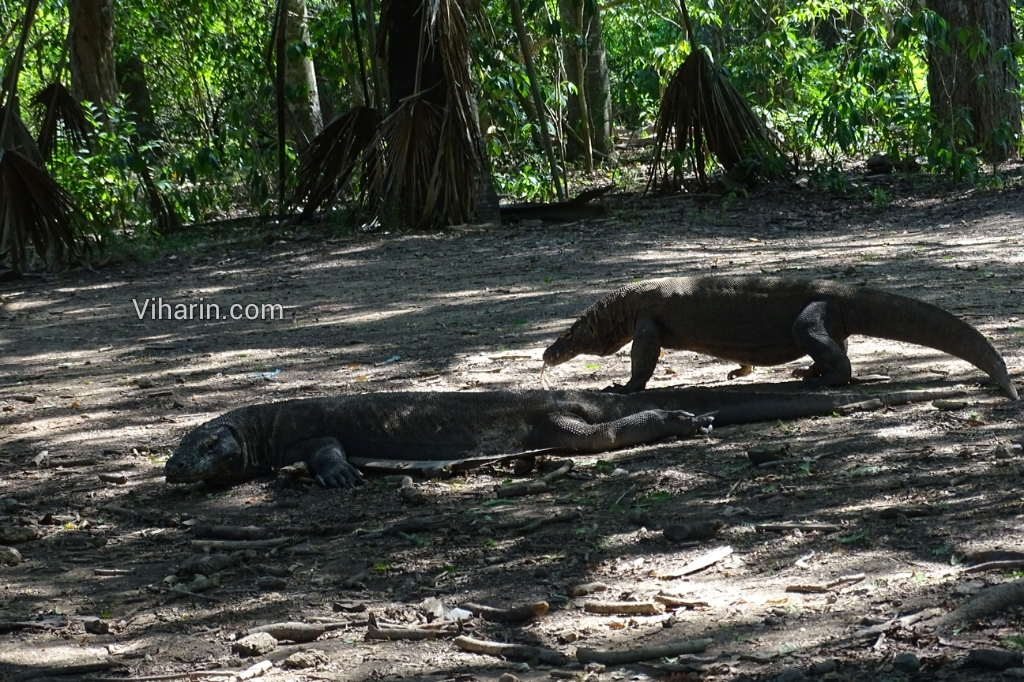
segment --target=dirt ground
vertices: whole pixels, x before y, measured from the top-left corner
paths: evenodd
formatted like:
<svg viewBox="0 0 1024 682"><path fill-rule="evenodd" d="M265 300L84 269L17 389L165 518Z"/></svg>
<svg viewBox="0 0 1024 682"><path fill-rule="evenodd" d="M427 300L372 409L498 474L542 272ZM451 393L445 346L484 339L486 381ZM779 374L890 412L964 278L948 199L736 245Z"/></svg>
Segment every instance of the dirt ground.
<svg viewBox="0 0 1024 682"><path fill-rule="evenodd" d="M425 235L308 236L245 247L225 241L165 255L155 261L1 285L0 318L0 542L21 554L0 567L0 677L120 678L245 669L267 658L266 680L495 680L505 672L524 680L757 680L1003 679L1008 673L965 666L976 649L1004 649L1019 655L1024 646L1020 605L940 633L934 622L987 586L1021 578L1021 562L970 566L1024 547L1022 412L970 365L931 349L856 337L849 347L855 374L886 374L891 390L963 384L967 395L960 405L921 404L865 413L716 429L706 436L576 459L576 471L543 495L497 500L495 484L534 477L487 466L450 480L415 481L425 500L407 504L393 479L376 476L354 492L309 488L263 479L228 489L166 485L162 466L186 431L234 406L295 397L396 390L454 391L539 386L541 350L598 295L637 279L689 274L767 273L865 283L928 300L965 318L993 340L1020 387L1024 349L1024 193L1018 188L989 191L935 190L890 178L861 180L844 196L793 186L734 200L615 196L610 217L569 224L530 224ZM473 620L465 629L475 638L550 648L571 657L577 649L619 650L709 637L706 651L643 663L588 667L511 660L461 651L448 635L426 641L367 641L368 622L423 627L428 597L450 608L469 601L503 608L545 600L551 610L525 625ZM669 351L651 385L794 384L789 364L727 382L730 365L692 353ZM231 551L208 592L185 576L184 561L203 551L198 528L256 526L277 545ZM284 320L158 320L136 313L146 299L164 303L281 304ZM320 638L245 659L231 649L247 628L285 621L324 625ZM555 387L600 388L629 376L628 348L611 358L580 357L548 373ZM673 543L661 531L666 525L718 519L726 523L713 538ZM588 602L653 602L651 615L599 615L583 609ZM756 468L747 451L786 445L790 463ZM574 586L603 582L607 591L574 597ZM709 567L682 576L688 562L715 554ZM674 606L651 600L660 593L675 596ZM820 523L819 530L780 525Z"/></svg>

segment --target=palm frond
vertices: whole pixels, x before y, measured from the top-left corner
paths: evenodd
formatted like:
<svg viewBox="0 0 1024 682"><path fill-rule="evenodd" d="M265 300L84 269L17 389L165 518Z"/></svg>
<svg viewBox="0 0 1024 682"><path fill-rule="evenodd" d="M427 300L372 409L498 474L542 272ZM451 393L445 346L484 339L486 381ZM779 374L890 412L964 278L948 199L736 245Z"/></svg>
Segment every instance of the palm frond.
<svg viewBox="0 0 1024 682"><path fill-rule="evenodd" d="M58 266L84 257L85 243L78 235L72 216L78 213L73 200L44 170L18 151L0 148L0 262L8 265L18 277L24 272L29 256L29 246L50 266Z"/></svg>
<svg viewBox="0 0 1024 682"><path fill-rule="evenodd" d="M707 187L708 153L728 171L742 166L752 159L760 166L762 175L770 176L781 174L784 167L784 157L779 145L745 100L704 52L698 49L692 52L674 74L660 102L654 160L648 190L663 176L666 180L671 172L664 160L670 140L673 151L683 154L690 151L691 169L703 189Z"/></svg>
<svg viewBox="0 0 1024 682"><path fill-rule="evenodd" d="M404 221L412 227L420 227L434 222L434 213L437 191L433 179L435 166L438 162L438 146L443 128L444 110L418 97L409 97L379 125L376 141L368 148L366 178L367 206L378 215L394 199L401 199L400 211ZM427 196L432 196L435 200L428 203Z"/></svg>
<svg viewBox="0 0 1024 682"><path fill-rule="evenodd" d="M317 211L328 206L346 189L355 170L364 158L364 153L373 142L381 119L379 112L371 107L360 106L352 108L329 123L311 142L301 154L297 174L298 186L296 192L296 199L303 204L302 219L307 218Z"/></svg>
<svg viewBox="0 0 1024 682"><path fill-rule="evenodd" d="M62 124L65 137L79 148L84 147L93 131L89 124L82 106L62 83L54 82L39 91L31 100L32 104L44 107L44 116L38 138L38 147L44 159L50 159L58 141L58 122Z"/></svg>
<svg viewBox="0 0 1024 682"><path fill-rule="evenodd" d="M8 112L6 106L0 106L0 120L6 121L6 126L0 126L4 129L0 133L0 148L16 151L28 158L31 162L40 167L44 166L44 160L37 145L22 120L16 109Z"/></svg>

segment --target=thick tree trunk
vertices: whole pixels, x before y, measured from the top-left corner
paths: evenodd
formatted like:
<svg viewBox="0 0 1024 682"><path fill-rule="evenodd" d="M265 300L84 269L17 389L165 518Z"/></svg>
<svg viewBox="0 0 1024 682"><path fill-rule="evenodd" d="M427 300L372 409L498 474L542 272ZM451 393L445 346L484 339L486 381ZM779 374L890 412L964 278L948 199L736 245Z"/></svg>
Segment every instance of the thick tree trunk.
<svg viewBox="0 0 1024 682"><path fill-rule="evenodd" d="M102 108L116 101L117 86L113 56L114 28L112 0L74 0L72 7L72 18L70 64L72 80L72 92L78 100L91 102Z"/></svg>
<svg viewBox="0 0 1024 682"><path fill-rule="evenodd" d="M928 56L928 86L933 113L940 127L936 134L947 136L953 144L959 139L980 148L985 159L996 163L1015 155L1015 144L1021 133L1021 117L1020 102L1014 90L1019 86L1003 56L1016 39L1008 0L929 0L928 5L948 23L945 41L949 48L947 52L932 41ZM971 50L986 38L990 46L974 59L970 57ZM970 124L963 122L960 112L969 114ZM966 30L966 47L958 33Z"/></svg>
<svg viewBox="0 0 1024 682"><path fill-rule="evenodd" d="M308 56L308 48L310 44L305 0L286 0L286 54L285 77L288 115L287 122L287 135L301 151L321 131L323 124L314 63Z"/></svg>
<svg viewBox="0 0 1024 682"><path fill-rule="evenodd" d="M585 50L580 56L585 64L585 79L581 85L579 74L578 60L573 56L580 53L575 39L566 42L565 48L567 53L565 64L569 80L585 93L592 148L607 160L615 160L615 151L612 135L612 102L607 59L600 19L599 10L595 3L584 0L557 0L562 23L575 32L579 31L577 18L580 2L583 6L583 34ZM571 125L577 132L582 129L579 103L573 98L569 98L567 114Z"/></svg>

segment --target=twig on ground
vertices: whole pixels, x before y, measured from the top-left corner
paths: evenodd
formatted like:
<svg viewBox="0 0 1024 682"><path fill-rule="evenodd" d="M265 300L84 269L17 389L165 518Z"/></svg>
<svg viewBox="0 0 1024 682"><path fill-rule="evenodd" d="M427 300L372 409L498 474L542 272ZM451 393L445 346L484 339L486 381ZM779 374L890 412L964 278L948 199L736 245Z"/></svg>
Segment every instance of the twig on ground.
<svg viewBox="0 0 1024 682"><path fill-rule="evenodd" d="M567 656L557 651L540 647L524 645L503 643L485 640L480 640L466 636L459 636L453 641L459 648L469 652L474 653L517 660L530 660L535 659L542 663L552 665L565 665L568 661Z"/></svg>
<svg viewBox="0 0 1024 682"><path fill-rule="evenodd" d="M545 600L508 608L499 608L482 605L471 602L462 603L462 608L487 621L508 623L523 622L545 615L549 609L549 604Z"/></svg>
<svg viewBox="0 0 1024 682"><path fill-rule="evenodd" d="M583 648L577 649L577 659L581 664L596 663L607 665L620 665L667 657L704 652L713 641L712 639L697 639L670 643L620 651L610 651L604 652Z"/></svg>
<svg viewBox="0 0 1024 682"><path fill-rule="evenodd" d="M309 624L301 622L279 622L250 628L246 631L247 635L258 633L268 633L278 640L285 640L300 643L310 642L315 640L327 630L323 624Z"/></svg>
<svg viewBox="0 0 1024 682"><path fill-rule="evenodd" d="M549 491L552 483L568 475L573 470L573 460L566 460L559 468L535 480L523 482L505 486L496 486L495 491L498 498L506 498L523 496L543 493Z"/></svg>
<svg viewBox="0 0 1024 682"><path fill-rule="evenodd" d="M660 573L656 577L662 579L674 579L698 572L707 568L732 554L733 550L731 546L724 546L715 549L696 559L676 570Z"/></svg>
<svg viewBox="0 0 1024 682"><path fill-rule="evenodd" d="M664 612L664 605L653 602L588 602L584 604L584 611L590 613L605 615L657 615Z"/></svg>
<svg viewBox="0 0 1024 682"><path fill-rule="evenodd" d="M213 550L221 550L230 551L252 549L271 549L285 545L293 541L285 537L262 540L212 540L194 539L190 542L193 546Z"/></svg>

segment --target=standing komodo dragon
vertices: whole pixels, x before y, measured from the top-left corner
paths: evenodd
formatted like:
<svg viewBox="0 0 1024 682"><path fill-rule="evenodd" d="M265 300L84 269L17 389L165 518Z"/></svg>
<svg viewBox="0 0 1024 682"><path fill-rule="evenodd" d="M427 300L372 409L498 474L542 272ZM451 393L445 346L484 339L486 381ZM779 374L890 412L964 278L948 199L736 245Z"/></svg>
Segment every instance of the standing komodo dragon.
<svg viewBox="0 0 1024 682"><path fill-rule="evenodd" d="M520 390L475 392L393 392L293 400L240 407L197 427L185 436L165 467L167 483L209 482L223 485L237 483L302 460L319 483L328 487L353 487L363 476L356 467L407 469L467 468L488 461L549 449L592 453L658 441L671 436L688 436L713 423L723 425L831 414L844 407L864 408L934 399L963 393L955 389L898 392L868 396L851 393L829 394L700 387L653 390L627 396L591 391Z"/></svg>
<svg viewBox="0 0 1024 682"><path fill-rule="evenodd" d="M1000 354L973 326L936 306L915 299L874 289L825 281L746 276L713 276L657 279L627 285L603 297L584 312L543 354L545 368L565 362L579 354L610 356L632 340L631 377L625 385L614 385L605 390L620 393L642 391L653 374L662 348L689 350L740 363L742 367L729 373L729 378L749 374L752 367L782 364L809 354L814 364L802 374L807 387L844 386L852 381L851 363L846 353L846 339L852 335L863 335L911 343L937 349L967 361L990 375L1014 401L1019 397Z"/></svg>

